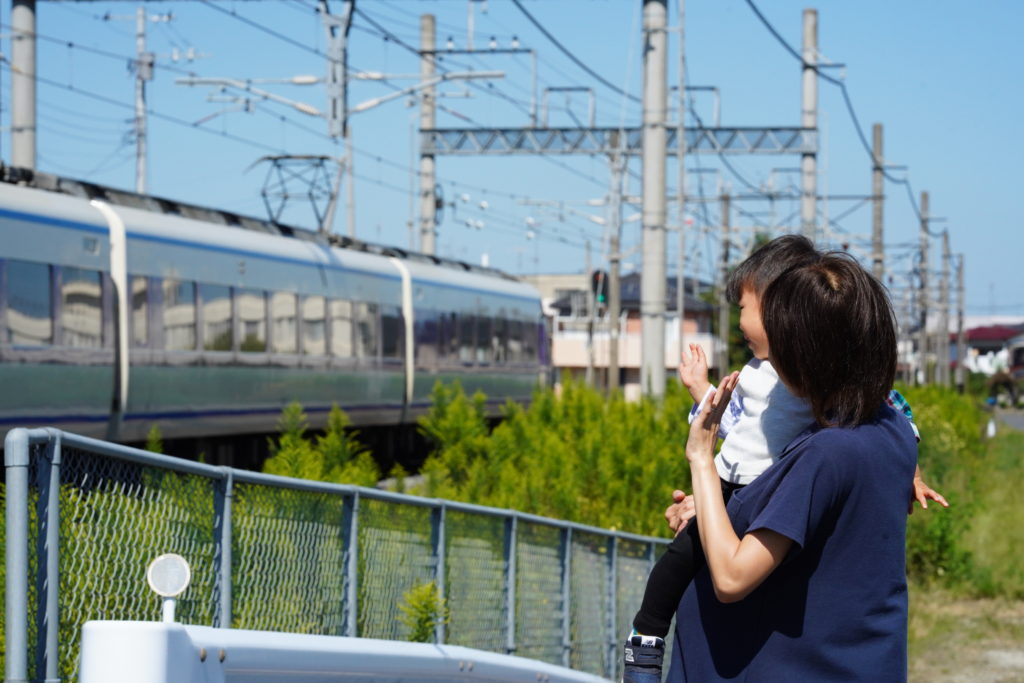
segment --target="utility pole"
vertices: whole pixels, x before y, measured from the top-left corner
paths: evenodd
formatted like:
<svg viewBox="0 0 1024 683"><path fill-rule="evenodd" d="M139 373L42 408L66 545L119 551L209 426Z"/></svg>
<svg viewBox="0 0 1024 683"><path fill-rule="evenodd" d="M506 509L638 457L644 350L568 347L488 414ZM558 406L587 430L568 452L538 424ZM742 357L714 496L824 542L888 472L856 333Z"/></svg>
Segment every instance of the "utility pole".
<svg viewBox="0 0 1024 683"><path fill-rule="evenodd" d="M612 179L609 206L610 219L609 292L608 299L609 349L607 386L610 393L616 391L619 386L619 320L621 312L621 280L620 276L621 258L622 208L623 180L627 161L625 155L615 153L611 158L611 173Z"/></svg>
<svg viewBox="0 0 1024 683"><path fill-rule="evenodd" d="M883 211L884 193L883 126L876 122L873 126L872 174L872 271L876 279L884 282L884 250L883 229L884 215Z"/></svg>
<svg viewBox="0 0 1024 683"><path fill-rule="evenodd" d="M686 84L685 79L686 70L685 61L685 0L678 0L679 67L678 79L677 164L677 189L678 241L677 294L676 301L678 321L678 350L681 355L684 349L685 307L685 263L686 231L686 180L685 157L686 148L685 125Z"/></svg>
<svg viewBox="0 0 1024 683"><path fill-rule="evenodd" d="M730 230L731 197L726 191L721 197L722 233L720 277L718 292L719 320L718 324L719 342L718 367L720 380L725 377L728 372L730 313L730 306L726 296L726 284L728 277L729 252L731 239Z"/></svg>
<svg viewBox="0 0 1024 683"><path fill-rule="evenodd" d="M928 272L929 264L928 260L929 240L929 192L922 192L920 206L921 215L920 222L920 253L919 278L920 286L919 295L920 325L918 337L920 365L919 383L928 384L927 356L928 352L928 335L927 326L929 295L928 290Z"/></svg>
<svg viewBox="0 0 1024 683"><path fill-rule="evenodd" d="M434 192L436 181L436 165L435 156L431 153L420 152L420 248L423 253L433 255L436 250L436 202ZM432 14L423 14L421 18L420 27L421 39L420 43L421 55L420 70L421 82L428 82L435 78L435 49L436 45L435 18ZM429 86L422 89L420 116L420 130L433 129L436 124L436 95L434 86Z"/></svg>
<svg viewBox="0 0 1024 683"><path fill-rule="evenodd" d="M594 388L594 370L595 362L594 337L596 298L594 288L593 269L591 253L591 244L589 238L585 242L585 267L588 284L586 291L587 321L587 363L585 373L585 382L588 387Z"/></svg>
<svg viewBox="0 0 1024 683"><path fill-rule="evenodd" d="M36 75L37 71L36 24L36 0L13 0L11 12L11 130L12 136L11 165L35 170L36 166Z"/></svg>
<svg viewBox="0 0 1024 683"><path fill-rule="evenodd" d="M818 33L817 10L807 9L803 11L802 76L802 101L801 124L804 129L817 129L817 105L818 101L817 90ZM806 152L801 155L801 232L813 242L816 237L816 223L817 165L816 152Z"/></svg>
<svg viewBox="0 0 1024 683"><path fill-rule="evenodd" d="M135 110L136 156L136 193L145 195L146 189L147 159L147 125L145 91L145 83L153 79L154 63L155 59L154 54L146 51L146 23L147 19L145 6L138 6L136 14Z"/></svg>
<svg viewBox="0 0 1024 683"><path fill-rule="evenodd" d="M333 225L338 196L343 175L347 173L348 181L346 188L346 219L349 237L354 239L356 234L354 183L354 160L351 125L349 118L348 100L347 40L351 29L354 0L345 0L340 18L330 13L327 0L321 0L318 5L326 33L328 52L327 72L325 80L328 108L327 114L329 135L335 139L342 137L344 141L344 160L338 166L328 211L320 231L328 233Z"/></svg>
<svg viewBox="0 0 1024 683"><path fill-rule="evenodd" d="M940 313L939 332L937 336L937 361L939 365L937 380L944 386L949 386L950 381L949 372L949 328L951 304L950 297L950 258L949 233L948 229L943 231L942 240L943 245L942 266L940 284Z"/></svg>
<svg viewBox="0 0 1024 683"><path fill-rule="evenodd" d="M967 376L967 371L965 367L966 355L966 343L964 325L965 293L964 282L964 254L961 253L958 258L957 271L958 304L957 321L957 356L956 385L959 393L963 394L965 390L965 384Z"/></svg>
<svg viewBox="0 0 1024 683"><path fill-rule="evenodd" d="M657 398L663 396L665 388L665 306L666 284L666 149L667 33L666 28L667 0L643 0L644 54L642 158L642 242L643 262L641 276L641 330L642 344L641 367L641 386L643 394Z"/></svg>

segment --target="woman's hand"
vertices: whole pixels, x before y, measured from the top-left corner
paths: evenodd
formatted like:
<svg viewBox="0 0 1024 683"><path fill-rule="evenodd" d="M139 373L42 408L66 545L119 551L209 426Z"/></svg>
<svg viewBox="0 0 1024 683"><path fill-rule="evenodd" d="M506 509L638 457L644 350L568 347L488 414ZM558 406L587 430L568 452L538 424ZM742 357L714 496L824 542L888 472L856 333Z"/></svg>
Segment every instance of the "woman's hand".
<svg viewBox="0 0 1024 683"><path fill-rule="evenodd" d="M686 456L691 466L712 460L714 456L714 449L717 443L719 428L723 414L729 403L732 393L738 382L739 372L733 372L723 380L703 409L694 420L690 426L686 447Z"/></svg>

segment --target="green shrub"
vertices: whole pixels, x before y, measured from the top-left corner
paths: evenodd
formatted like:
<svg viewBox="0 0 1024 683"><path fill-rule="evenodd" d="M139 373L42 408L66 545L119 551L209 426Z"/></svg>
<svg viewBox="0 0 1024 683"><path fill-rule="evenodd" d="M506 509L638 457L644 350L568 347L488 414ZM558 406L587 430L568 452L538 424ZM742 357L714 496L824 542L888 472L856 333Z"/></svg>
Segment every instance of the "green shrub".
<svg viewBox="0 0 1024 683"><path fill-rule="evenodd" d="M284 408L278 423L280 435L276 440L270 439L271 457L263 464L264 473L311 480L367 486L374 486L379 479L380 472L370 452L358 440L358 432L350 429L350 419L337 405L333 405L329 414L327 428L324 434L311 441L306 436L308 421L300 403L294 402Z"/></svg>
<svg viewBox="0 0 1024 683"><path fill-rule="evenodd" d="M673 489L689 487L689 472L683 450L688 429L687 414L692 403L679 384L671 382L664 401L627 402L618 392L609 398L579 382L566 379L558 396L552 389L537 389L528 408L510 402L504 409L504 420L489 432L480 394L468 398L458 384L434 386L432 409L418 421L420 430L435 446L422 469L424 484L410 492L506 508L632 532L665 535L669 532L661 518Z"/></svg>
<svg viewBox="0 0 1024 683"><path fill-rule="evenodd" d="M447 624L449 620L449 611L445 600L441 595L436 582L430 581L413 587L404 594L402 601L398 606L401 613L399 620L408 630L407 640L411 642L420 642L425 643L434 641L436 627L441 624Z"/></svg>

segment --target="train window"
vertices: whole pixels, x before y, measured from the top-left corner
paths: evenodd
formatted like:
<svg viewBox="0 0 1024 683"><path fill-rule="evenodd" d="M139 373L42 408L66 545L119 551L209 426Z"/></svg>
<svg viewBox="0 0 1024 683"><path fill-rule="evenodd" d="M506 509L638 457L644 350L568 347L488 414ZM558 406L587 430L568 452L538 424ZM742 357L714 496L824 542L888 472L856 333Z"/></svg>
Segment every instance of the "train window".
<svg viewBox="0 0 1024 683"><path fill-rule="evenodd" d="M295 294L278 292L271 295L272 350L277 353L296 353L298 340L297 310L297 298Z"/></svg>
<svg viewBox="0 0 1024 683"><path fill-rule="evenodd" d="M61 311L62 345L80 348L100 348L102 344L102 289L100 272L72 267L63 267L61 271Z"/></svg>
<svg viewBox="0 0 1024 683"><path fill-rule="evenodd" d="M414 318L415 322L414 335L414 352L417 362L434 365L438 359L439 343L439 324L440 316L435 310L421 309L416 311Z"/></svg>
<svg viewBox="0 0 1024 683"><path fill-rule="evenodd" d="M302 326L303 354L308 355L324 355L326 351L325 324L326 304L323 296L308 296L303 299L302 306Z"/></svg>
<svg viewBox="0 0 1024 683"><path fill-rule="evenodd" d="M200 284L200 292L202 303L204 336L203 341L204 349L210 351L229 351L233 349L232 303L230 287L222 285Z"/></svg>
<svg viewBox="0 0 1024 683"><path fill-rule="evenodd" d="M458 346L457 337L456 314L448 314L441 312L439 316L438 349L439 358L444 361L445 359L456 360L458 356L457 352Z"/></svg>
<svg viewBox="0 0 1024 683"><path fill-rule="evenodd" d="M149 287L148 278L141 276L133 276L130 283L131 299L131 341L133 347L147 347L149 335Z"/></svg>
<svg viewBox="0 0 1024 683"><path fill-rule="evenodd" d="M353 350L353 335L352 302L345 300L330 300L329 305L331 355L340 358L350 358L354 355Z"/></svg>
<svg viewBox="0 0 1024 683"><path fill-rule="evenodd" d="M524 361L532 363L537 361L538 333L538 324L536 320L531 319L523 322Z"/></svg>
<svg viewBox="0 0 1024 683"><path fill-rule="evenodd" d="M492 329L491 346L491 357L493 362L498 363L504 363L507 359L508 331L508 323L505 317L505 312L503 308L494 320Z"/></svg>
<svg viewBox="0 0 1024 683"><path fill-rule="evenodd" d="M481 363L485 363L490 361L490 351L492 328L492 322L489 316L477 316L476 335L476 362Z"/></svg>
<svg viewBox="0 0 1024 683"><path fill-rule="evenodd" d="M399 358L403 357L404 337L404 328L403 319L400 308L395 306L381 306L381 321L382 355L386 358Z"/></svg>
<svg viewBox="0 0 1024 683"><path fill-rule="evenodd" d="M52 315L53 311L49 265L15 260L9 260L6 265L7 275L7 308L6 341L11 344L29 346L44 346L52 343L53 329Z"/></svg>
<svg viewBox="0 0 1024 683"><path fill-rule="evenodd" d="M239 319L240 351L247 353L261 353L267 351L267 318L266 293L261 290L237 290L236 295L236 303Z"/></svg>
<svg viewBox="0 0 1024 683"><path fill-rule="evenodd" d="M377 356L377 341L379 337L378 330L379 326L377 317L378 309L378 304L357 302L354 306L355 310L356 331L355 340L355 355L360 358L373 358Z"/></svg>
<svg viewBox="0 0 1024 683"><path fill-rule="evenodd" d="M474 339L475 327L475 315L462 315L458 321L458 357L461 362L466 363L472 363L475 355L475 343Z"/></svg>
<svg viewBox="0 0 1024 683"><path fill-rule="evenodd" d="M521 321L517 319L508 320L509 330L508 353L508 360L515 363L522 362L523 358L523 325Z"/></svg>
<svg viewBox="0 0 1024 683"><path fill-rule="evenodd" d="M163 321L165 348L171 351L184 351L195 350L197 344L196 333L196 308L195 285L191 282L185 282L169 279L165 279L162 284L163 296Z"/></svg>

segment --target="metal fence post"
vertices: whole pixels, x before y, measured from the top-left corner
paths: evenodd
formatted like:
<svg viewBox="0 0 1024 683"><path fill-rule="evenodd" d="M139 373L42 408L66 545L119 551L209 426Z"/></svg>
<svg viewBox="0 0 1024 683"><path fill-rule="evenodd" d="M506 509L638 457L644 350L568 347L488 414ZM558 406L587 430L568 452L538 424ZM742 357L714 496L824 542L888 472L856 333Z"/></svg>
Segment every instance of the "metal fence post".
<svg viewBox="0 0 1024 683"><path fill-rule="evenodd" d="M23 429L13 429L6 435L4 452L6 484L5 517L6 530L5 549L6 576L5 597L5 681L11 682L28 680L27 650L28 620L28 489L29 445L28 432Z"/></svg>
<svg viewBox="0 0 1024 683"><path fill-rule="evenodd" d="M571 570L572 548L572 527L565 527L562 532L562 645L562 666L570 667L571 641Z"/></svg>
<svg viewBox="0 0 1024 683"><path fill-rule="evenodd" d="M344 510L348 521L343 534L343 558L346 581L345 593L344 626L343 635L350 637L358 637L358 529L359 493L356 491L344 498Z"/></svg>
<svg viewBox="0 0 1024 683"><path fill-rule="evenodd" d="M214 502L215 509L216 541L218 605L216 626L220 628L231 628L233 595L232 590L232 549L233 527L232 513L233 493L233 472L230 467L222 468L225 477L215 483Z"/></svg>
<svg viewBox="0 0 1024 683"><path fill-rule="evenodd" d="M42 585L37 592L39 599L39 613L42 618L36 632L43 635L37 646L37 672L44 672L46 682L58 680L59 584L60 482L61 452L61 436L59 431L52 429L47 450L47 456L39 465L39 518L43 532L38 535L42 545L42 552L39 556L40 578Z"/></svg>
<svg viewBox="0 0 1024 683"><path fill-rule="evenodd" d="M433 508L431 517L433 550L435 567L435 581L440 600L443 605L446 596L445 585L445 564L446 542L445 534L446 520L446 508L443 502ZM435 642L442 645L445 641L445 621L442 614L435 624Z"/></svg>
<svg viewBox="0 0 1024 683"><path fill-rule="evenodd" d="M617 625L617 563L618 541L617 536L611 536L608 541L608 551L607 566L608 571L607 584L608 615L607 626L608 632L607 643L606 666L605 673L608 678L614 678L616 671L616 661L618 652Z"/></svg>
<svg viewBox="0 0 1024 683"><path fill-rule="evenodd" d="M516 582L517 538L517 518L514 514L505 519L505 576L506 608L506 654L514 654L516 647Z"/></svg>

